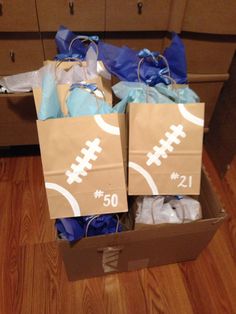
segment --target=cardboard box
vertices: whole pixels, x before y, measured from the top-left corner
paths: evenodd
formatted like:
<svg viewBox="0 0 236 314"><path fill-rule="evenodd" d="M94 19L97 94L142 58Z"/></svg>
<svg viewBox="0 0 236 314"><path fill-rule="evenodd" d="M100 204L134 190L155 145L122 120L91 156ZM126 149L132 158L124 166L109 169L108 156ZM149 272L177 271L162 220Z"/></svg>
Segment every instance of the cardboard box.
<svg viewBox="0 0 236 314"><path fill-rule="evenodd" d="M202 173L201 192L199 198L203 212L203 219L195 222L183 224L168 224L160 225L142 230L136 230L107 235L85 238L73 244L63 240L58 240L58 246L63 258L67 274L70 281L99 276L101 276L112 273L131 271L143 268L191 260L195 259L211 240L215 233L226 217L226 215L217 199L210 182L205 172Z"/></svg>

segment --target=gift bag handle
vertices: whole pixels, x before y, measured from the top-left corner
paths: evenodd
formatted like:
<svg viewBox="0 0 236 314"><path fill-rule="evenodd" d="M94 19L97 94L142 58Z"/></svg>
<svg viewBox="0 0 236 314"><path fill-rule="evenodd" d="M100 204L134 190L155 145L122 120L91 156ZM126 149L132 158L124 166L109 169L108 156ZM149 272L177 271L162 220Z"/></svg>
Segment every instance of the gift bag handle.
<svg viewBox="0 0 236 314"><path fill-rule="evenodd" d="M168 73L168 75L162 74L159 75L162 77L168 79L171 83L171 87L176 90L177 90L176 86L176 82L171 76L171 74L169 64L167 59L161 54L156 55L147 49L144 49L140 51L139 56L141 57L138 64L137 71L138 81L142 83L140 73L141 66L144 61L147 57L151 57L155 63L156 62L160 61L157 59L159 59L163 60L166 66ZM148 90L149 86L150 85L146 84L147 88L146 95L146 100L148 103ZM146 56L142 56L140 55L144 55Z"/></svg>
<svg viewBox="0 0 236 314"><path fill-rule="evenodd" d="M91 224L93 220L94 220L100 216L101 215L96 215L92 217L89 221L86 226L85 235L85 237L88 237L88 231ZM120 215L116 214L117 219L117 223L115 233L117 233L119 228L120 221L119 216Z"/></svg>
<svg viewBox="0 0 236 314"><path fill-rule="evenodd" d="M158 59L162 59L164 62L166 66L168 73L168 75L160 74L163 78L166 78L170 80L172 85L176 85L176 84L175 80L171 77L170 69L168 61L164 56L160 54L158 56L154 56L150 51L150 56L155 60L158 62ZM137 73L139 82L141 82L140 72L141 66L145 59L145 57L141 57L141 58L138 64Z"/></svg>
<svg viewBox="0 0 236 314"><path fill-rule="evenodd" d="M95 49L97 58L98 58L98 48L95 41L97 41L99 40L98 36L86 36L81 35L77 36L70 42L69 47L69 52L71 52L72 46L76 40L82 39L81 42L89 41L94 44ZM83 69L84 75L85 80L88 80L87 71L86 73L85 68L87 68L87 64L85 67L83 64L83 60L77 57L66 57L56 62L56 68L58 68L62 62L73 61L74 61L78 62L79 66Z"/></svg>
<svg viewBox="0 0 236 314"><path fill-rule="evenodd" d="M57 59L56 64L57 69L59 67L61 63L70 61L74 61L78 62L78 63L81 67L83 66L82 61L80 58L72 57L66 57L60 60L58 60Z"/></svg>
<svg viewBox="0 0 236 314"><path fill-rule="evenodd" d="M73 39L72 40L69 45L69 52L71 52L72 47L74 43L78 40L81 40L82 43L88 41L93 44L94 48L95 46L95 51L98 59L99 50L98 52L98 47L96 43L96 41L100 40L99 39L98 36L91 36L79 35L77 36Z"/></svg>
<svg viewBox="0 0 236 314"><path fill-rule="evenodd" d="M86 67L87 69L87 64L85 67L83 64L82 60L78 58L64 57L66 58L61 59L61 60L56 62L56 67L55 71L61 64L61 63L69 61L77 62L77 63L83 70L85 80L88 80L87 73L85 70Z"/></svg>

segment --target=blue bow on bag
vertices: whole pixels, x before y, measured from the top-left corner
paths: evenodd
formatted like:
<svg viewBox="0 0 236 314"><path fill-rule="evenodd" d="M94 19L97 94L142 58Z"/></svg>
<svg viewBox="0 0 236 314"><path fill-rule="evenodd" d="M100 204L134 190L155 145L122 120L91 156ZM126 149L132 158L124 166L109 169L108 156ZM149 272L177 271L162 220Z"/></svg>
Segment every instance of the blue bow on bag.
<svg viewBox="0 0 236 314"><path fill-rule="evenodd" d="M159 52L151 52L149 49L145 48L139 51L141 52L138 53L138 57L141 58L146 58L144 59L150 58L158 67L158 63L157 58L159 56Z"/></svg>
<svg viewBox="0 0 236 314"><path fill-rule="evenodd" d="M78 60L83 60L84 58L85 57L81 54L77 53L68 53L70 52L66 53L57 54L54 59L59 61L66 60L70 61L76 60L80 59Z"/></svg>
<svg viewBox="0 0 236 314"><path fill-rule="evenodd" d="M86 83L75 83L73 84L72 84L69 90L71 91L75 89L76 88L84 88L90 90L92 92L96 91L98 89L96 84Z"/></svg>

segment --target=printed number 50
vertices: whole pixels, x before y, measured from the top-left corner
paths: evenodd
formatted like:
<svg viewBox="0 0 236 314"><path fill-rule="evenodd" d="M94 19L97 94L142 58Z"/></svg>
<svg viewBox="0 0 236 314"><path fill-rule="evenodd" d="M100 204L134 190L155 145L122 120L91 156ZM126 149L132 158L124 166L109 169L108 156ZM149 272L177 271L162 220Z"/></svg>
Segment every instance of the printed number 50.
<svg viewBox="0 0 236 314"><path fill-rule="evenodd" d="M111 194L113 195L107 194L105 194L103 204L106 207L110 207L108 206L117 207L118 205L118 195L116 194Z"/></svg>

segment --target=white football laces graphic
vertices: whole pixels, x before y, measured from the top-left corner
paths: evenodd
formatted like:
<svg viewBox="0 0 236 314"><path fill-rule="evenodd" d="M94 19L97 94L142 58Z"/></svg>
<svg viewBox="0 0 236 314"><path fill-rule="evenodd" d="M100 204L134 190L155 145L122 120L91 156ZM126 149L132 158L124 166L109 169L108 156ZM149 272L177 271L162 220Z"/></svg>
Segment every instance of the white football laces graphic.
<svg viewBox="0 0 236 314"><path fill-rule="evenodd" d="M136 163L131 161L130 160L128 166L142 175L145 179L149 186L151 190L153 195L157 195L159 194L158 189L153 179L149 173L146 170Z"/></svg>
<svg viewBox="0 0 236 314"><path fill-rule="evenodd" d="M87 169L90 170L92 169L92 165L90 162L91 160L95 161L98 157L95 153L99 153L103 150L102 149L99 145L101 141L100 140L99 138L95 138L92 142L90 141L86 141L86 146L89 148L84 148L80 151L84 156L83 158L79 156L76 157L76 162L77 160L78 164L72 164L70 168L74 171L67 170L65 173L68 178L67 179L67 184L71 184L75 182L77 183L81 183L83 179L81 177L87 176Z"/></svg>
<svg viewBox="0 0 236 314"><path fill-rule="evenodd" d="M48 189L54 190L58 192L65 197L71 206L72 210L73 210L74 216L80 216L81 214L79 205L77 201L71 193L67 190L61 186L55 183L47 182L45 182L45 187Z"/></svg>
<svg viewBox="0 0 236 314"><path fill-rule="evenodd" d="M178 108L181 114L185 119L194 124L200 126L204 126L204 120L200 118L197 117L191 113L186 109L184 104L180 103L178 104Z"/></svg>
<svg viewBox="0 0 236 314"><path fill-rule="evenodd" d="M147 155L148 159L146 163L149 166L153 164L153 163L157 165L158 166L160 166L162 162L159 158L164 158L165 160L168 156L168 152L172 152L174 149L172 145L175 144L180 144L181 140L177 137L182 137L182 138L186 137L186 133L182 130L184 129L183 125L179 124L178 126L174 125L171 125L170 128L172 130L171 134L170 132L166 132L165 135L167 139L167 140L162 139L159 141L160 145L161 146L155 146L153 147L154 153L150 152Z"/></svg>
<svg viewBox="0 0 236 314"><path fill-rule="evenodd" d="M120 128L116 126L111 125L104 120L102 116L103 115L98 114L93 116L95 117L94 118L98 126L104 131L113 135L120 135Z"/></svg>

